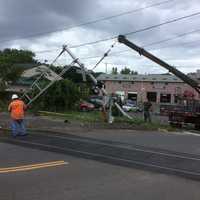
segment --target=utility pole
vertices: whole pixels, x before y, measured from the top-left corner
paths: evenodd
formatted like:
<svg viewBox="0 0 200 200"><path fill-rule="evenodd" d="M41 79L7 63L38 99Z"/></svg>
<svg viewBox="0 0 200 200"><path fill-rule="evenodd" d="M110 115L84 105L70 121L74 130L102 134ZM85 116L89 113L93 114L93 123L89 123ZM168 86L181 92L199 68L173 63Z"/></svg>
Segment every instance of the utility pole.
<svg viewBox="0 0 200 200"><path fill-rule="evenodd" d="M108 64L109 63L105 63L105 72L107 75L108 70L107 66Z"/></svg>

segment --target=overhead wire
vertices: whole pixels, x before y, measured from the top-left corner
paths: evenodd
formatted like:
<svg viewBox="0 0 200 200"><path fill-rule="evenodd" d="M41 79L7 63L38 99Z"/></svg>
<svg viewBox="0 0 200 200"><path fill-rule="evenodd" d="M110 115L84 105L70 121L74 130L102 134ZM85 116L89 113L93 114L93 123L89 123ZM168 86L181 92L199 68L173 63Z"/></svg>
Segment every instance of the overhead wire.
<svg viewBox="0 0 200 200"><path fill-rule="evenodd" d="M134 31L133 31L126 33L122 34L127 36L130 35L135 34L141 32L143 32L149 30L165 25L169 24L182 20L196 16L200 15L200 12L196 12L194 13L193 13L189 15L187 15L180 17L170 20L154 25L141 29Z"/></svg>
<svg viewBox="0 0 200 200"><path fill-rule="evenodd" d="M164 22L154 25L150 26L144 28L129 32L125 33L122 34L126 36L135 34L150 30L163 26L168 24L175 23L175 22L190 18L196 16L200 15L200 12L196 12L189 15L186 15L181 17L175 18L171 20L168 20ZM68 47L70 48L77 48L85 46L92 45L103 42L115 39L117 38L117 35L113 36L102 39L90 42L80 44L76 45L72 45ZM47 52L50 52L50 50L47 50ZM45 52L44 50L43 53Z"/></svg>
<svg viewBox="0 0 200 200"><path fill-rule="evenodd" d="M62 28L55 30L51 31L47 31L34 34L31 34L26 36L20 37L13 39L9 39L1 40L0 43L8 42L18 40L30 38L36 37L40 36L54 33L62 31L64 31L76 28L93 24L103 21L109 20L115 18L130 14L144 10L149 8L156 7L161 5L166 4L172 1L176 1L174 0L163 0L165 1L156 2L158 3L153 3L149 5L139 8L133 10L125 11L127 12L122 12L118 14L105 17L98 19L93 20L82 23L76 24L78 25L73 25L68 27Z"/></svg>
<svg viewBox="0 0 200 200"><path fill-rule="evenodd" d="M156 41L142 46L142 48L144 48L160 44L166 43L166 42L174 40L178 38L184 37L195 33L200 32L200 29L197 29L192 31L179 34L173 37L162 40ZM117 55L115 54L120 54L125 52L129 52L131 51L129 48L128 50L124 50L111 53L110 56ZM94 56L82 57L79 59L92 59L101 57L101 55L96 55ZM161 47L162 48L157 48L159 49L163 48ZM194 41L193 41L191 42L196 42ZM156 49L155 49L153 50L158 50ZM190 43L189 41L188 43Z"/></svg>

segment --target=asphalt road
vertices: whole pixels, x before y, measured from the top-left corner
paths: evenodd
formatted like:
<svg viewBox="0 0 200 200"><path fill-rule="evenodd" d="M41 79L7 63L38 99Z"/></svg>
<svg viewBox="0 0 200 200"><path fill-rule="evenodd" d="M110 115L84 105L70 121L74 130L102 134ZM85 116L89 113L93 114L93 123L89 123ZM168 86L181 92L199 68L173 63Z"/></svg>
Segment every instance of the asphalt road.
<svg viewBox="0 0 200 200"><path fill-rule="evenodd" d="M9 167L14 167L24 165L49 162L59 160L64 160L68 164L59 166L36 169L18 172L11 172L0 174L0 200L52 200L74 199L78 200L81 199L110 200L114 199L119 200L124 199L128 200L137 199L147 200L174 199L189 200L187 199L200 200L200 182L168 175L127 168L98 162L86 159L76 158L67 155L27 148L17 146L3 143L0 143L0 173L2 168Z"/></svg>
<svg viewBox="0 0 200 200"><path fill-rule="evenodd" d="M100 140L107 140L113 142L118 142L133 145L141 145L146 147L155 148L165 149L168 150L193 154L200 155L200 132L196 133L187 131L171 132L148 131L132 130L125 130L121 129L113 130L104 130L96 129L98 130L78 131L80 132L70 133L70 134L82 137L86 137L95 139Z"/></svg>

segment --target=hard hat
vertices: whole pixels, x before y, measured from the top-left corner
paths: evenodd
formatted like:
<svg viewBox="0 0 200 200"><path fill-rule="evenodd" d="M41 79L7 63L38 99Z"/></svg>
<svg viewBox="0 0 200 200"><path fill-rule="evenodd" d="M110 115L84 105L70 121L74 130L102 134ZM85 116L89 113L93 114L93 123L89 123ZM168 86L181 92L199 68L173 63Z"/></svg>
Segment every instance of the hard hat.
<svg viewBox="0 0 200 200"><path fill-rule="evenodd" d="M17 94L13 94L12 97L12 101L14 99L18 99L18 95Z"/></svg>

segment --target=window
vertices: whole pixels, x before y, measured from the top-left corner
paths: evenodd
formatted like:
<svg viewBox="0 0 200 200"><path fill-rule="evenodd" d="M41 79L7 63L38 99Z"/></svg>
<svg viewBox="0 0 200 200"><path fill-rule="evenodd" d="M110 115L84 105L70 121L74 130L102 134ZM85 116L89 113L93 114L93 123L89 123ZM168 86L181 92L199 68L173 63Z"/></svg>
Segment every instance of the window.
<svg viewBox="0 0 200 200"><path fill-rule="evenodd" d="M182 93L182 91L181 87L176 87L175 90L175 92L177 95Z"/></svg>
<svg viewBox="0 0 200 200"><path fill-rule="evenodd" d="M157 98L157 93L155 92L147 92L147 99L152 102L156 102Z"/></svg>
<svg viewBox="0 0 200 200"><path fill-rule="evenodd" d="M160 103L171 103L171 94L160 94Z"/></svg>
<svg viewBox="0 0 200 200"><path fill-rule="evenodd" d="M180 97L178 95L174 95L174 103L177 103L175 104L179 103Z"/></svg>

